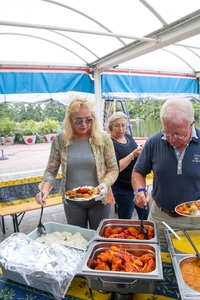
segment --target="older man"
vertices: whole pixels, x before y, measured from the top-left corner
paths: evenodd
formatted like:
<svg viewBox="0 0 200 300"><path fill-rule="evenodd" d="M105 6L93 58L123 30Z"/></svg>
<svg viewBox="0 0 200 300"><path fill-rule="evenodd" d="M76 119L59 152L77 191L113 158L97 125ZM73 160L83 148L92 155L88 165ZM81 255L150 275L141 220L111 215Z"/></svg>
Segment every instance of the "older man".
<svg viewBox="0 0 200 300"><path fill-rule="evenodd" d="M166 241L162 221L164 221L174 228L196 228L200 229L200 218L196 218L189 216L182 216L176 213L175 209L177 205L183 202L200 199L200 130L194 126L194 110L191 101L185 99L175 98L166 101L163 105L160 112L160 118L163 126L163 130L152 135L147 141L134 167L132 174L132 184L135 196L134 199L135 204L140 207L145 207L152 197L146 191L145 176L153 170L154 174L152 193L153 201L148 219L157 221L159 226L160 241L162 247L166 247Z"/></svg>

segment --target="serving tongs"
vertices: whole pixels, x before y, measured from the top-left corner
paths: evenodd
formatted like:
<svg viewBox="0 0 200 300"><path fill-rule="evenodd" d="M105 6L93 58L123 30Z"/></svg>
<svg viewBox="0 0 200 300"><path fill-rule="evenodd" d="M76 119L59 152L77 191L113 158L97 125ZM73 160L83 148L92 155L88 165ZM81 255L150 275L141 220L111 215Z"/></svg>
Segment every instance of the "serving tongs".
<svg viewBox="0 0 200 300"><path fill-rule="evenodd" d="M40 234L41 235L46 235L46 229L44 225L42 224L41 219L42 221L43 210L43 206L41 206L41 211L38 227L38 231Z"/></svg>
<svg viewBox="0 0 200 300"><path fill-rule="evenodd" d="M195 251L198 258L200 259L200 253L194 243L191 238L187 232L184 228L181 228L182 232L184 233L191 245Z"/></svg>

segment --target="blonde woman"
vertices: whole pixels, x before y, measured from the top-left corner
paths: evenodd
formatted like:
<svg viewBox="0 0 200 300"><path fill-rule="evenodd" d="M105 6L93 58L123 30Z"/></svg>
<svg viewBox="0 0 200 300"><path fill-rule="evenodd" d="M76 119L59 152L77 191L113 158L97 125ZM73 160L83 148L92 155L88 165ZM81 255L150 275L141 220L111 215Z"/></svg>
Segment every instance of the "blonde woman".
<svg viewBox="0 0 200 300"><path fill-rule="evenodd" d="M109 218L110 210L109 198L111 191L111 186L118 177L118 168L112 141L108 134L101 129L97 119L97 115L93 104L87 98L77 97L72 100L67 109L64 124L64 131L56 136L52 144L50 155L40 188L40 192L36 196L36 201L42 205L45 205L47 197L55 182L55 178L61 165L62 175L62 181L60 190L62 195L64 208L68 224L75 225L96 230L100 222L104 218ZM91 186L96 187L100 190L104 189L105 193L105 197L99 201L93 199L89 201L84 201L66 200L65 195L67 191L82 186Z"/></svg>

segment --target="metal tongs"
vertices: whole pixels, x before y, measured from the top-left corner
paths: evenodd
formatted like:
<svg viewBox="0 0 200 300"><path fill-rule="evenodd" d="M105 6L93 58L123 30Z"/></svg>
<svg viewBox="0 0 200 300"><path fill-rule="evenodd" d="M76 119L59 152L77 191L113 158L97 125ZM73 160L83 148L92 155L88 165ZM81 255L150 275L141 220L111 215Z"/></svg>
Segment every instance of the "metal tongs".
<svg viewBox="0 0 200 300"><path fill-rule="evenodd" d="M195 251L198 258L200 259L200 252L199 252L191 238L187 232L184 228L181 228L182 232L184 233L191 245Z"/></svg>

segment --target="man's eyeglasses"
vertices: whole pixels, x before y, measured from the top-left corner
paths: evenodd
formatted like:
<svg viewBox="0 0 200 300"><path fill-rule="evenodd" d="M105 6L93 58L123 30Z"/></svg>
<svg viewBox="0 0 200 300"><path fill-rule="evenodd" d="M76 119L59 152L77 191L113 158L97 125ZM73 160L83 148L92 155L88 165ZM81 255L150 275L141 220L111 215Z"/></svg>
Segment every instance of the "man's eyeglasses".
<svg viewBox="0 0 200 300"><path fill-rule="evenodd" d="M161 132L163 135L163 136L167 138L173 136L175 138L179 139L183 139L187 136L188 132L186 135L179 135L177 134L165 133L162 129Z"/></svg>
<svg viewBox="0 0 200 300"><path fill-rule="evenodd" d="M74 122L76 125L80 125L84 122L87 124L89 124L94 120L91 118L78 118L74 120Z"/></svg>

